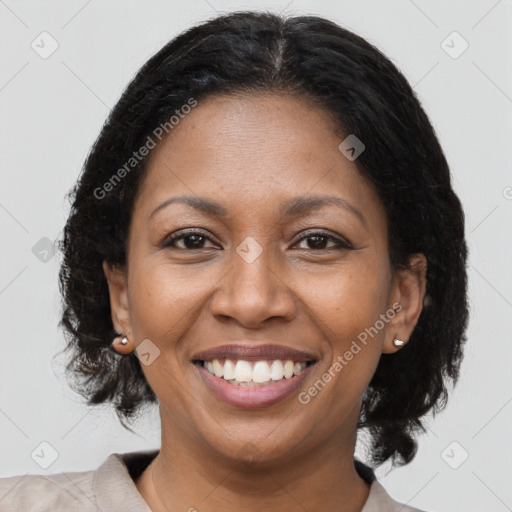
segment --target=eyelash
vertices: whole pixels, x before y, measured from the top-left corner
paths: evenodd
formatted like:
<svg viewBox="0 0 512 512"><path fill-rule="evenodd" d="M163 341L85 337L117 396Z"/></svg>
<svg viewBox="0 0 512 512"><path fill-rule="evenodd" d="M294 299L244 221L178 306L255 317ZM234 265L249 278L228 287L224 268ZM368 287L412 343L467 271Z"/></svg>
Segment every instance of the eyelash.
<svg viewBox="0 0 512 512"><path fill-rule="evenodd" d="M333 241L336 245L336 247L332 247L320 249L307 249L315 252L333 250L354 250L353 246L347 241L336 237L322 230L316 230L308 232L295 242L295 245L303 241L316 236L321 236L327 238L328 241ZM173 235L167 238L160 244L161 248L172 248L177 249L173 245L176 241L194 235L199 235L210 242L215 243L214 241L203 232L195 229L190 230ZM179 248L179 250L187 251L200 250L203 248L194 249Z"/></svg>

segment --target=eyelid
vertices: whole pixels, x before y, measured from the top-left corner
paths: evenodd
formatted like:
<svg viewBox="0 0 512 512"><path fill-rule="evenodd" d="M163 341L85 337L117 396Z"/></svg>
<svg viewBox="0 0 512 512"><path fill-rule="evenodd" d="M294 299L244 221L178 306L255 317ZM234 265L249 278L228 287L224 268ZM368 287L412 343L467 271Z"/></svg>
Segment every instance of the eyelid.
<svg viewBox="0 0 512 512"><path fill-rule="evenodd" d="M303 241L305 239L315 236L323 236L334 242L338 246L324 249L305 249L315 252L319 252L324 250L337 249L343 249L352 250L354 247L351 242L342 236L325 229L319 228L311 228L301 232L301 236L293 243L292 247ZM159 245L161 249L172 247L172 243L187 236L196 234L202 236L207 240L215 244L220 244L206 230L199 228L185 228L175 232L170 235L165 237ZM185 251L190 251L194 249L182 249ZM200 248L196 250L202 250Z"/></svg>
<svg viewBox="0 0 512 512"><path fill-rule="evenodd" d="M196 234L201 235L206 239L212 243L219 244L207 231L200 228L184 228L173 233L167 236L158 244L160 248L166 248L171 246L171 243L184 237L188 235L192 235ZM188 249L189 251L192 249Z"/></svg>
<svg viewBox="0 0 512 512"><path fill-rule="evenodd" d="M316 235L324 236L332 240L340 247L348 249L353 249L354 247L349 240L342 236L321 228L311 228L301 233L301 237L294 242L293 246L305 239L312 237Z"/></svg>

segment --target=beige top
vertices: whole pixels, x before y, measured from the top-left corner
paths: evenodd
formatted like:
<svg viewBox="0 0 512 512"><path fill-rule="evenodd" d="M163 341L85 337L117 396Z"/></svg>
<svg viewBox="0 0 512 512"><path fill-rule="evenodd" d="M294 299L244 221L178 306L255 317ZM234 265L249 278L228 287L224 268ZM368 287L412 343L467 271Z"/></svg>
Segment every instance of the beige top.
<svg viewBox="0 0 512 512"><path fill-rule="evenodd" d="M48 475L29 475L0 478L0 512L54 512L58 511L73 512L152 512L139 493L134 482L157 454L157 450L121 454L113 453L95 470L80 472L65 472ZM356 459L355 464L358 474L371 485L368 498L361 512L423 512L405 505L394 501L375 478L373 471Z"/></svg>

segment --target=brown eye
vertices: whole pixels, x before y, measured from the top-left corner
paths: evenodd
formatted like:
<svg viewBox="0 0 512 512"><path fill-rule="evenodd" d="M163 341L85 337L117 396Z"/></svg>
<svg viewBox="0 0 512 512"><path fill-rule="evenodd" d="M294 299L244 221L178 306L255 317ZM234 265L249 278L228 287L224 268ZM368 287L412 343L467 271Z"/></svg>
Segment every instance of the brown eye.
<svg viewBox="0 0 512 512"><path fill-rule="evenodd" d="M325 250L333 249L340 250L349 250L353 248L348 242L321 231L310 232L303 236L296 244L306 242L307 247L300 247L300 249ZM331 242L332 246L326 246Z"/></svg>
<svg viewBox="0 0 512 512"><path fill-rule="evenodd" d="M190 230L192 231L183 232L173 235L165 240L161 245L162 248L174 248L184 250L205 249L204 244L208 241L212 242L213 241L202 232ZM181 246L176 245L181 242Z"/></svg>

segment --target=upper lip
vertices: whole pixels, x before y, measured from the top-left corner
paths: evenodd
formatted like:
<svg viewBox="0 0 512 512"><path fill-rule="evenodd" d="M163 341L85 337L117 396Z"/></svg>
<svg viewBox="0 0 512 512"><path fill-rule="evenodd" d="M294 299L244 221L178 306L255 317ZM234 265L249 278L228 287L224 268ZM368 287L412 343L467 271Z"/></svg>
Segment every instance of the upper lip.
<svg viewBox="0 0 512 512"><path fill-rule="evenodd" d="M291 360L295 362L305 362L318 359L311 352L299 350L289 347L281 345L269 344L256 345L238 344L228 344L205 350L195 354L192 360L206 361L216 359L239 359L252 361L265 360Z"/></svg>

